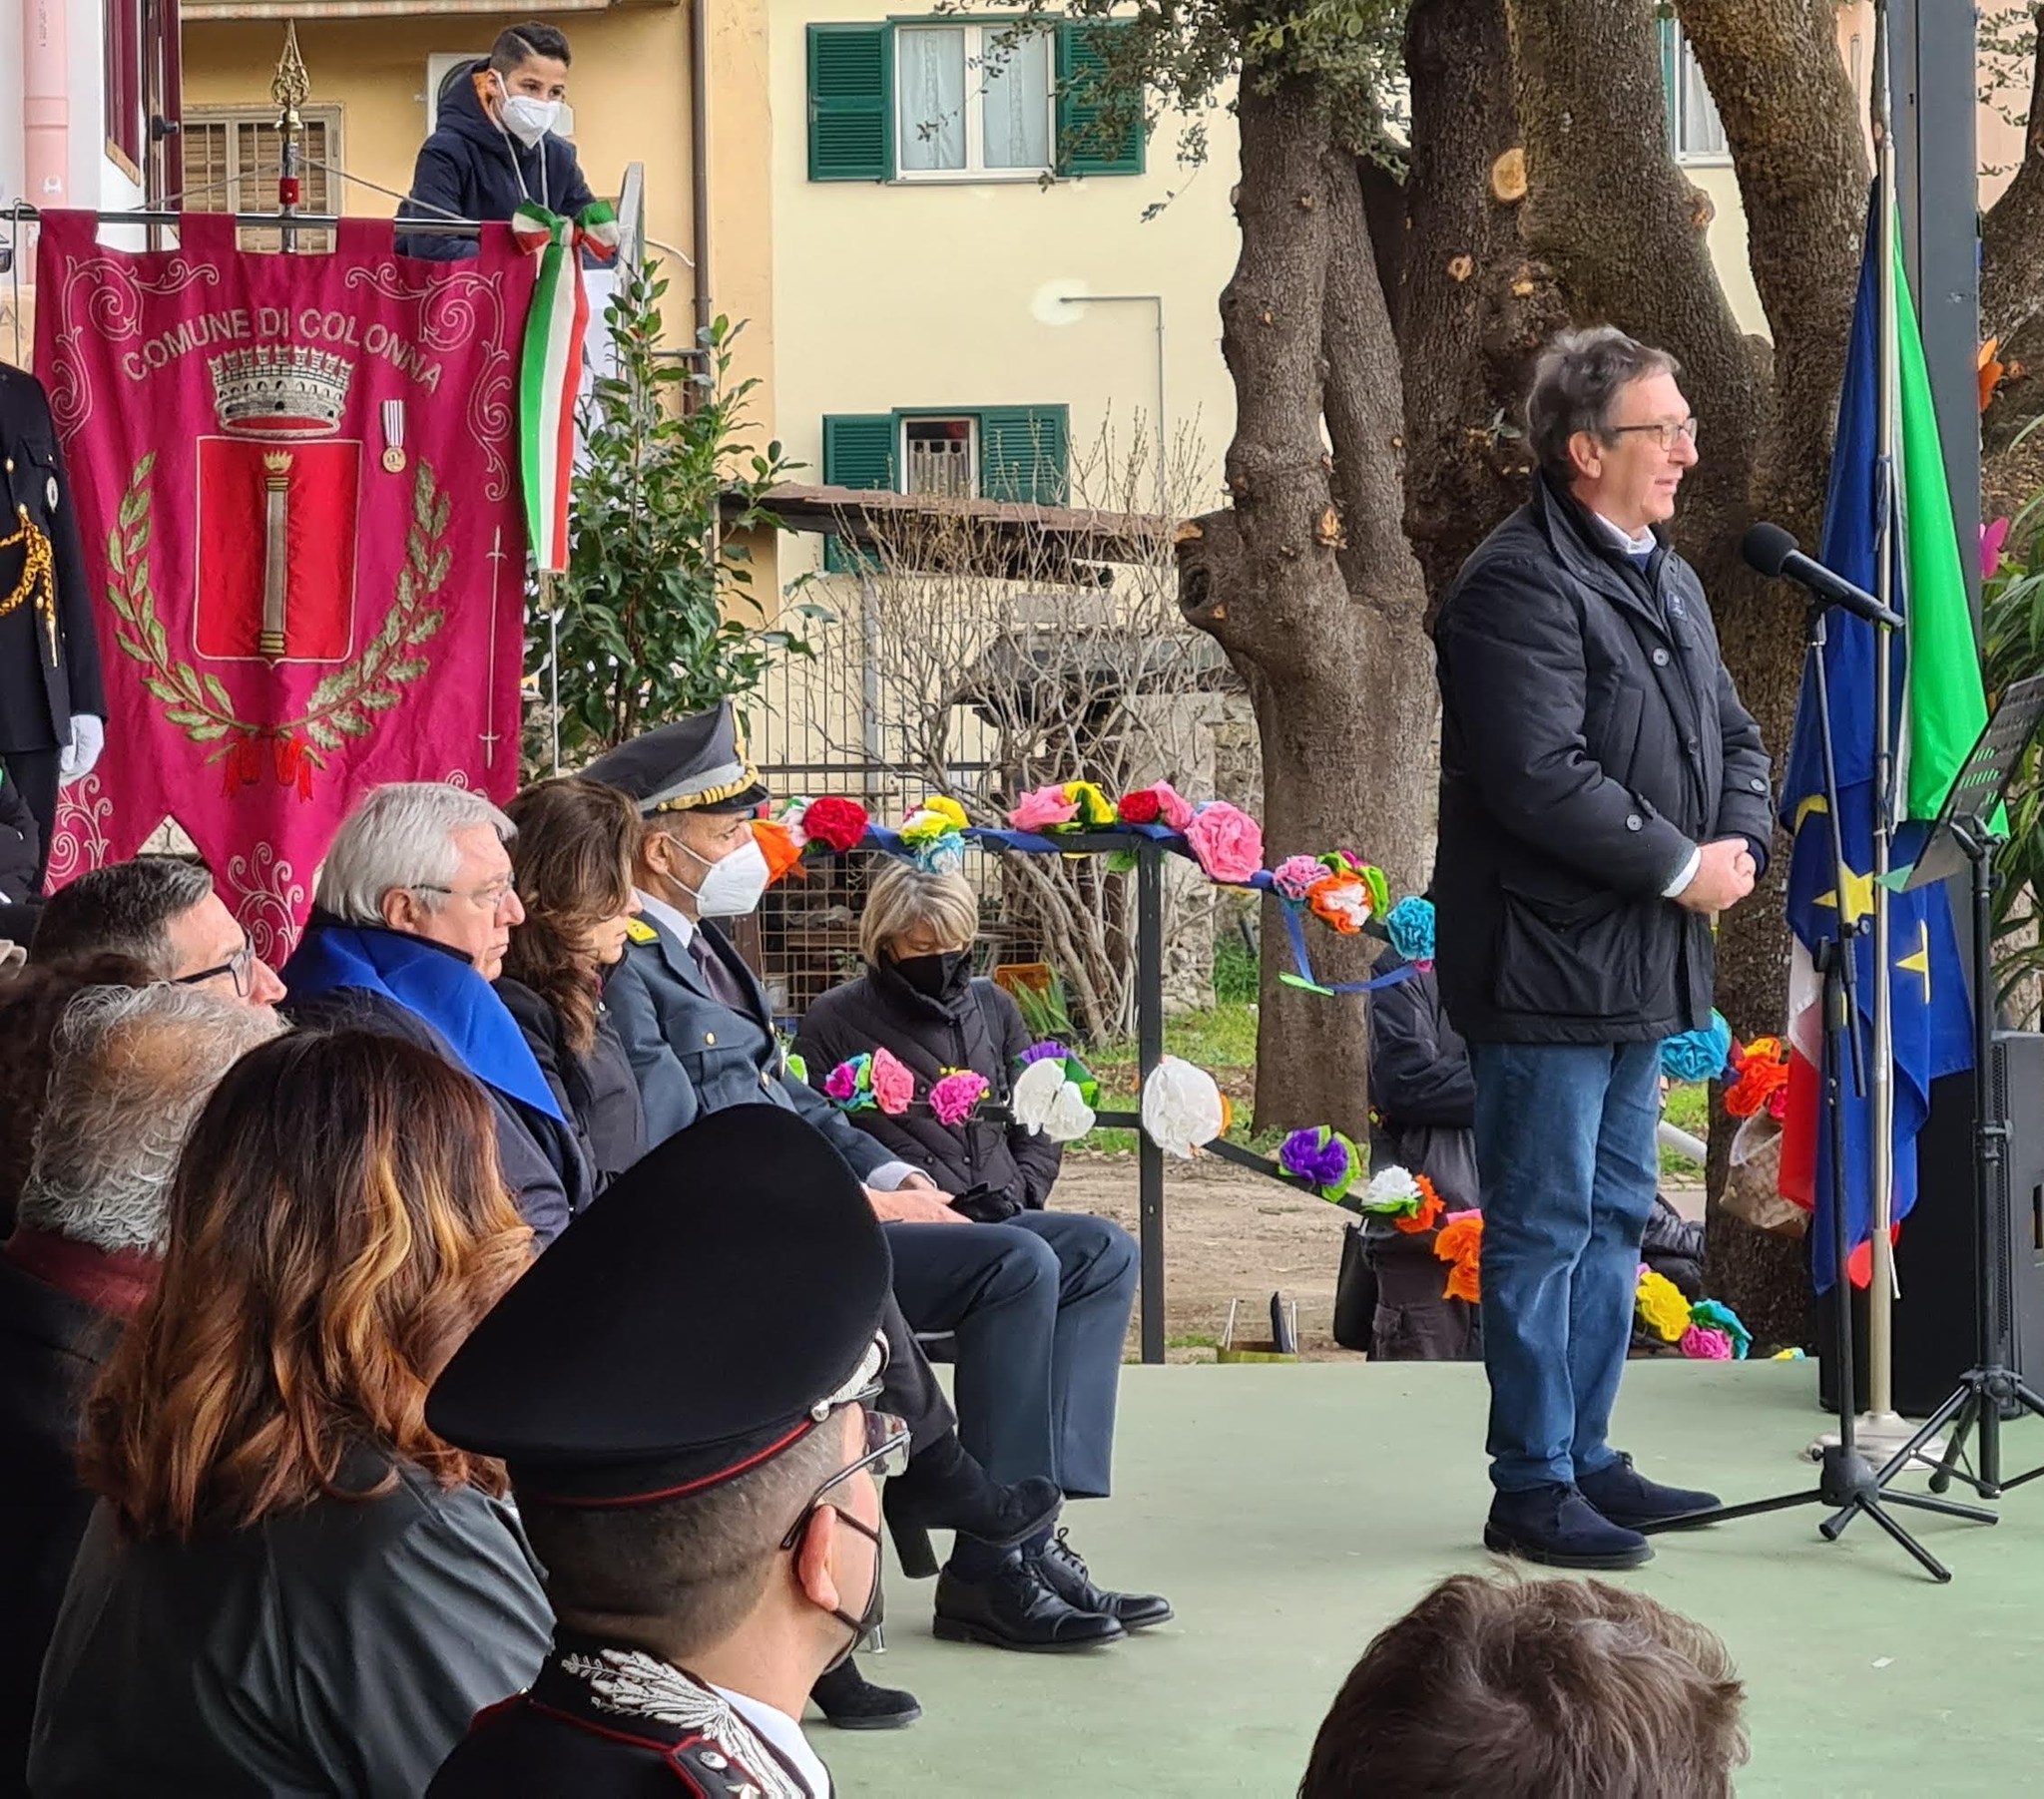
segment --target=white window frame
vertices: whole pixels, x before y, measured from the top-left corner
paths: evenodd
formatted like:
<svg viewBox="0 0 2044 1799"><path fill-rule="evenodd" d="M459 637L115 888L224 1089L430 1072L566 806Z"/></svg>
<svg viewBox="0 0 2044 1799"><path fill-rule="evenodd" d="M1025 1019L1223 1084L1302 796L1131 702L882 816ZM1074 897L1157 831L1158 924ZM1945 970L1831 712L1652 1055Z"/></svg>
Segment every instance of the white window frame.
<svg viewBox="0 0 2044 1799"><path fill-rule="evenodd" d="M1052 173L1057 150L1057 49L1055 29L1048 25L1039 28L1048 41L1049 79L1046 92L1046 144L1052 160L1040 167L991 169L984 166L984 72L986 64L985 36L998 37L1015 28L1011 25L936 21L897 24L891 35L894 153L895 181L912 184L1039 182ZM965 165L960 169L920 170L908 168L904 152L916 127L924 122L909 122L903 97L900 63L906 37L918 30L963 31L965 38Z"/></svg>
<svg viewBox="0 0 2044 1799"><path fill-rule="evenodd" d="M911 495L908 427L912 424L936 422L967 424L968 466L967 497L977 497L980 492L982 446L980 417L975 413L963 411L945 412L931 410L902 415L897 424L896 462L898 491L905 496Z"/></svg>
<svg viewBox="0 0 2044 1799"><path fill-rule="evenodd" d="M486 59L489 54L489 46L480 49L456 52L430 53L426 60L426 79L422 98L426 119L425 129L428 136L437 128L437 108L441 85L451 70L459 65ZM575 122L572 106L564 102L555 135L567 139L574 138Z"/></svg>
<svg viewBox="0 0 2044 1799"><path fill-rule="evenodd" d="M1696 63L1694 50L1679 24L1671 22L1675 45L1675 67L1671 93L1668 98L1676 161L1684 166L1721 167L1730 166L1733 160L1728 145L1711 150L1691 150L1686 145L1689 122L1684 100L1692 82L1708 96L1708 85ZM1725 136L1722 119L1718 118L1714 100L1710 102L1718 137Z"/></svg>

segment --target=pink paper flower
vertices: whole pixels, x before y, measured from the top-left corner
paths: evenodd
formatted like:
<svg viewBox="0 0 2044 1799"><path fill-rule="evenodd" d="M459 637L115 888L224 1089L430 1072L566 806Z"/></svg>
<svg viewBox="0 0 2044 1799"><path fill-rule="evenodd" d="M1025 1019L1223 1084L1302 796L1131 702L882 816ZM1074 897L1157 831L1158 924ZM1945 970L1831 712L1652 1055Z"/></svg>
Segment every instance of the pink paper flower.
<svg viewBox="0 0 2044 1799"><path fill-rule="evenodd" d="M915 1082L912 1073L885 1048L874 1050L871 1068L871 1092L880 1111L884 1114L897 1117L905 1114L914 1098Z"/></svg>
<svg viewBox="0 0 2044 1799"><path fill-rule="evenodd" d="M1202 807L1185 829L1189 843L1202 869L1214 881L1241 885L1262 870L1264 853L1263 834L1259 823L1226 801L1213 801Z"/></svg>
<svg viewBox="0 0 2044 1799"><path fill-rule="evenodd" d="M1274 872L1274 885L1282 898L1295 902L1304 902L1311 887L1326 876L1327 871L1317 858L1304 855L1294 855L1282 859Z"/></svg>
<svg viewBox="0 0 2044 1799"><path fill-rule="evenodd" d="M948 1127L957 1127L966 1122L991 1086L985 1077L973 1071L961 1071L946 1075L933 1086L929 1095L930 1110L938 1122Z"/></svg>
<svg viewBox="0 0 2044 1799"><path fill-rule="evenodd" d="M1997 575L2013 521L2005 516L1982 526L1981 533L1982 578L1991 580Z"/></svg>
<svg viewBox="0 0 2044 1799"><path fill-rule="evenodd" d="M1039 832L1052 827L1069 824L1077 817L1078 805L1067 796L1063 786L1047 786L1023 794L1009 815L1010 826L1017 831Z"/></svg>
<svg viewBox="0 0 2044 1799"><path fill-rule="evenodd" d="M1680 1339L1680 1349L1683 1356L1692 1359L1733 1360L1733 1347L1731 1337L1723 1330L1692 1325Z"/></svg>
<svg viewBox="0 0 2044 1799"><path fill-rule="evenodd" d="M1195 808L1167 781L1158 781L1150 789L1160 803L1163 822L1173 831L1186 832L1195 817Z"/></svg>
<svg viewBox="0 0 2044 1799"><path fill-rule="evenodd" d="M833 1068L825 1079L825 1094L832 1100L841 1103L849 1100L858 1092L862 1058L855 1058Z"/></svg>

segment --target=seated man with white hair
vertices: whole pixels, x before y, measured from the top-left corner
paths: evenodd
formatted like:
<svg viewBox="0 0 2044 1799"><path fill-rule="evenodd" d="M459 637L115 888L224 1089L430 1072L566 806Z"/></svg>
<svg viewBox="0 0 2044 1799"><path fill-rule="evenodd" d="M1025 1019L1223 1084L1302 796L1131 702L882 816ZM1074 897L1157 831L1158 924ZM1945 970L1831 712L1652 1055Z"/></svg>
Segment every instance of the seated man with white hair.
<svg viewBox="0 0 2044 1799"><path fill-rule="evenodd" d="M164 1250L170 1186L186 1131L230 1066L283 1028L270 1008L239 1005L188 986L161 984L140 988L88 987L69 1003L55 1037L49 1102L19 1206L18 1225L0 1254L0 1453L7 1527L0 1540L0 1791L18 1791L36 1699L38 1673L93 1499L79 1484L74 1461L86 1394L123 1326L153 1290Z"/></svg>
<svg viewBox="0 0 2044 1799"><path fill-rule="evenodd" d="M502 969L510 932L524 917L505 846L517 827L482 794L443 783L392 783L373 789L340 826L315 881L314 909L301 943L283 970L286 1016L307 1027L365 1029L406 1038L465 1071L484 1088L494 1107L502 1171L540 1245L550 1241L591 1198L591 1174L517 1021L490 986Z"/></svg>

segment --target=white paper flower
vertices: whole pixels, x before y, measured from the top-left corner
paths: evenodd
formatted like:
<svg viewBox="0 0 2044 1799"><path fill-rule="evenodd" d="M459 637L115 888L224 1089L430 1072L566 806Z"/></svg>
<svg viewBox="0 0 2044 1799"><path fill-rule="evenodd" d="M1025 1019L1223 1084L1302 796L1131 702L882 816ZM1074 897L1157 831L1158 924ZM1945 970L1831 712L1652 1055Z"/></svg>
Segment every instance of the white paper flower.
<svg viewBox="0 0 2044 1799"><path fill-rule="evenodd" d="M1052 1057L1032 1064L1023 1070L1013 1083L1010 1099L1013 1120L1032 1133L1043 1133L1061 1097L1061 1089L1069 1085L1063 1060Z"/></svg>
<svg viewBox="0 0 2044 1799"><path fill-rule="evenodd" d="M1403 1167L1394 1165L1380 1170L1372 1176L1359 1203L1364 1211L1384 1213L1416 1209L1420 1196L1418 1186L1412 1174Z"/></svg>
<svg viewBox="0 0 2044 1799"><path fill-rule="evenodd" d="M1184 1060L1166 1056L1145 1083L1140 1113L1145 1133L1166 1152L1189 1159L1196 1149L1220 1136L1225 1126L1225 1110L1220 1090L1211 1075Z"/></svg>
<svg viewBox="0 0 2044 1799"><path fill-rule="evenodd" d="M1087 1106L1078 1083L1066 1080L1059 1089L1043 1127L1045 1132L1052 1140L1062 1143L1073 1141L1089 1132L1095 1124L1095 1113Z"/></svg>

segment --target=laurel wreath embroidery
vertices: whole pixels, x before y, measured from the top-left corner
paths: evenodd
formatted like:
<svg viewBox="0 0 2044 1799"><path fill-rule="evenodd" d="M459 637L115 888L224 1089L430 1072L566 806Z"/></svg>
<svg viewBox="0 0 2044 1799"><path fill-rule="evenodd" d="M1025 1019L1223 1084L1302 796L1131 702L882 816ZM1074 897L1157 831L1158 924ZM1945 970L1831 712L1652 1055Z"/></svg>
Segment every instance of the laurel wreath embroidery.
<svg viewBox="0 0 2044 1799"><path fill-rule="evenodd" d="M114 635L119 648L142 667L144 687L163 704L165 717L196 743L216 745L206 760L226 762L227 792L259 779L267 759L279 784L294 785L302 798L310 798L312 773L350 739L369 736L376 714L392 710L431 664L418 653L443 627L446 612L435 603L452 565L445 541L451 506L426 462L417 465L405 562L397 577L394 601L382 624L354 662L320 677L299 716L269 724L243 717L220 679L175 657L157 611L150 557L152 495L148 484L157 456L150 451L136 465L108 542L108 602L118 621Z"/></svg>

